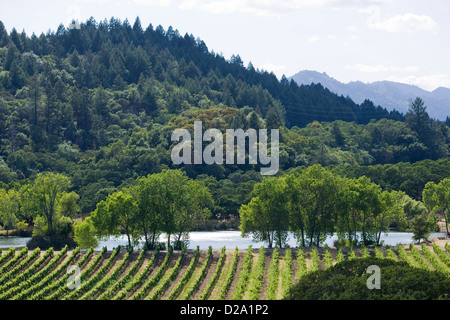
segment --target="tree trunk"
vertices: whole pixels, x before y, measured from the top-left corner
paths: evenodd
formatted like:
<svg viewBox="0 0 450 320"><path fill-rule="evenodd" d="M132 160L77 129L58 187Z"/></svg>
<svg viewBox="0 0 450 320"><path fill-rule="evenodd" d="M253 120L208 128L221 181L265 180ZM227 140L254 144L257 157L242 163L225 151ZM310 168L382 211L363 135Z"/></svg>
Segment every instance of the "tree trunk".
<svg viewBox="0 0 450 320"><path fill-rule="evenodd" d="M131 241L129 233L127 231L128 244L128 248L131 249Z"/></svg>
<svg viewBox="0 0 450 320"><path fill-rule="evenodd" d="M145 223L144 221L142 225L143 225L144 236L145 242L147 246L149 245L148 238L147 229L145 225Z"/></svg>
<svg viewBox="0 0 450 320"><path fill-rule="evenodd" d="M443 212L444 212L444 216L445 222L446 227L447 237L450 235L449 232L447 217L447 213L445 209Z"/></svg>
<svg viewBox="0 0 450 320"><path fill-rule="evenodd" d="M52 239L53 237L53 225L52 216L48 215L50 216L47 216L48 224L49 234Z"/></svg>
<svg viewBox="0 0 450 320"><path fill-rule="evenodd" d="M149 247L154 248L155 248L156 244L156 233L153 233L151 237L152 241L151 239L151 244L150 244L151 246Z"/></svg>

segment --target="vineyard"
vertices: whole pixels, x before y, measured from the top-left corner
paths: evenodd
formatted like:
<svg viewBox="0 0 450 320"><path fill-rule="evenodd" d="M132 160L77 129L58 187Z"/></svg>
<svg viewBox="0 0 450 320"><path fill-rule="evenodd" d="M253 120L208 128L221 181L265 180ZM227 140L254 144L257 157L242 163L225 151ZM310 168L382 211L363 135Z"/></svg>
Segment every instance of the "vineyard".
<svg viewBox="0 0 450 320"><path fill-rule="evenodd" d="M386 247L371 249L363 248L338 250L334 248L286 249L249 248L244 250L222 248L222 250L198 250L130 251L118 248L112 251L75 250L71 251L66 249L56 252L51 249L46 251L22 249L9 249L0 253L0 300L274 300L281 299L293 284L304 275L319 268L325 269L340 261L371 256L407 262L411 266L439 271L450 275L450 246L447 242L443 247L436 244Z"/></svg>

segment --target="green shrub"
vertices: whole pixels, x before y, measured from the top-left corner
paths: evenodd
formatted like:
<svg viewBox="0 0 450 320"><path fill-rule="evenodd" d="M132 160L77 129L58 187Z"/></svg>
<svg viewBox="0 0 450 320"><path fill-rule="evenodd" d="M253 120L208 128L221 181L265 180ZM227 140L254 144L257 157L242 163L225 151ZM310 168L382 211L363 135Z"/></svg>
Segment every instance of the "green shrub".
<svg viewBox="0 0 450 320"><path fill-rule="evenodd" d="M390 259L380 259L371 257L369 258L343 261L326 270L317 270L302 277L298 283L292 287L285 298L289 300L412 300L421 300L450 299L450 278L439 272L414 268L403 262L396 262ZM381 289L371 289L367 288L367 279L373 274L365 272L370 265L375 265L381 268Z"/></svg>

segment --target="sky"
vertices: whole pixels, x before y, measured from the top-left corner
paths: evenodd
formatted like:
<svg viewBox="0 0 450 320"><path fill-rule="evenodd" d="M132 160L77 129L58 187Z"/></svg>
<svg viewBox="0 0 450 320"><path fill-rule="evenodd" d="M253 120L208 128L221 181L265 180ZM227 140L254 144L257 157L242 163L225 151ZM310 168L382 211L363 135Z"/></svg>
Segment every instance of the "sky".
<svg viewBox="0 0 450 320"><path fill-rule="evenodd" d="M302 70L312 70L323 72L342 82L358 81L369 82L387 80L416 85L430 91L442 86L450 88L450 18L450 3L445 0L274 0L78 0L0 1L0 19L10 32L14 26L19 32L25 29L26 35L45 33L49 30L55 31L60 24L69 26L73 18L82 22L92 17L98 22L113 17L123 20L128 19L132 25L138 15L144 28L151 23L154 27L161 25L166 31L170 25L182 35L189 33L203 40L210 51L223 54L226 59L238 53L246 66L250 61L255 68L274 72L280 78L283 74L289 77Z"/></svg>

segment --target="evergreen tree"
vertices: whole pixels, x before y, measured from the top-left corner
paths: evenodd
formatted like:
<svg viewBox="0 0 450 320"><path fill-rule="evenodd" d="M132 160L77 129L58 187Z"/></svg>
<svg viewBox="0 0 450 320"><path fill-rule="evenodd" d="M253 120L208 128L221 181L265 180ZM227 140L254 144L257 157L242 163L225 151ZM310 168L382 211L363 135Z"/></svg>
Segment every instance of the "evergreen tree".
<svg viewBox="0 0 450 320"><path fill-rule="evenodd" d="M93 138L91 134L92 122L92 112L91 108L92 106L90 93L87 88L82 88L82 89L73 93L71 97L71 104L73 111L74 120L76 121L77 127L79 131L77 135L77 139L76 143L84 150L90 148L93 144ZM49 115L45 115L48 117Z"/></svg>
<svg viewBox="0 0 450 320"><path fill-rule="evenodd" d="M23 45L19 34L15 28L13 28L10 34L10 37L12 42L15 46L20 52L23 52Z"/></svg>
<svg viewBox="0 0 450 320"><path fill-rule="evenodd" d="M424 102L420 97L416 97L416 99L412 103L405 117L407 123L411 129L417 132L422 141L429 132L430 124L430 118L426 110L427 107L425 106Z"/></svg>
<svg viewBox="0 0 450 320"><path fill-rule="evenodd" d="M8 40L9 42L9 37L6 29L2 21L0 21L0 47L4 47L7 46Z"/></svg>
<svg viewBox="0 0 450 320"><path fill-rule="evenodd" d="M32 116L33 122L33 123L36 127L38 123L38 113L40 97L41 97L40 79L39 75L33 75L33 76L29 78L30 96L29 94L30 104L31 102L33 113L32 111L33 117Z"/></svg>
<svg viewBox="0 0 450 320"><path fill-rule="evenodd" d="M256 129L254 130L258 130L261 128L258 114L254 111L250 113L248 123L249 128Z"/></svg>
<svg viewBox="0 0 450 320"><path fill-rule="evenodd" d="M11 65L10 72L10 74L11 82L13 90L17 90L22 88L25 85L26 81L26 76L21 66L20 59L14 59Z"/></svg>
<svg viewBox="0 0 450 320"><path fill-rule="evenodd" d="M281 122L277 113L273 107L271 107L268 111L265 118L266 128L270 130L271 129L279 129L280 125L281 127Z"/></svg>
<svg viewBox="0 0 450 320"><path fill-rule="evenodd" d="M337 146L342 147L345 145L345 138L341 131L339 126L337 122L334 122L333 125L332 129L332 133L333 135Z"/></svg>
<svg viewBox="0 0 450 320"><path fill-rule="evenodd" d="M425 214L420 214L413 218L410 222L410 229L413 234L413 239L418 241L419 245L422 239L426 241L428 237L432 230L432 225L429 220Z"/></svg>
<svg viewBox="0 0 450 320"><path fill-rule="evenodd" d="M421 142L428 148L427 153L427 157L430 157L434 159L447 156L448 152L446 148L441 148L445 140L442 130L439 129L439 124L435 121L431 120L426 110L425 102L418 96L412 103L405 117L406 122L410 128L416 132Z"/></svg>
<svg viewBox="0 0 450 320"><path fill-rule="evenodd" d="M143 95L141 99L141 105L143 109L147 115L156 116L158 113L158 107L157 103L156 98L151 89L146 89L148 90L145 90Z"/></svg>

